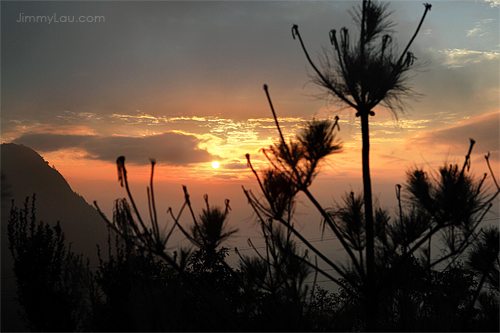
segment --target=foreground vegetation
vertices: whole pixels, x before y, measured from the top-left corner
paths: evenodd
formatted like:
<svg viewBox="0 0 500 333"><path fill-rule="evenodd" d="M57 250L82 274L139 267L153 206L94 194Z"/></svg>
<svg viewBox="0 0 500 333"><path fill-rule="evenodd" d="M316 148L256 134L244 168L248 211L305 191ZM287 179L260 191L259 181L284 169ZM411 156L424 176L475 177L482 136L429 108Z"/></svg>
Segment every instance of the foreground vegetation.
<svg viewBox="0 0 500 333"><path fill-rule="evenodd" d="M309 189L325 159L340 151L343 146L334 133L339 127L338 120L313 120L292 140L285 140L268 89L264 86L279 136L275 144L263 151L269 163L268 170L255 170L250 154L246 155L248 165L256 179L261 193L256 195L244 187L243 192L256 214L265 242L265 250L250 256L239 255L238 267L230 267L225 260L230 250L222 245L238 230L227 227L229 200L223 208L211 205L205 195L206 206L198 215L192 207L188 190L184 187L184 203L177 213L170 209L170 230L163 231L158 220L153 185L155 161L151 159L151 176L148 191L148 218L144 218L136 205L128 183L124 156L117 158L119 181L128 198L116 200L112 219L108 219L94 203L109 228L108 250L99 249L99 268L93 269L65 245L63 233L59 225L51 227L36 220L34 196L30 207L28 199L23 209L12 208L8 233L18 287L18 296L27 326L38 331L499 331L499 226L485 226L485 218L500 192L494 173L476 179L470 170L473 139L463 165L445 165L434 173L415 167L409 171L404 185L395 185L399 208L394 215L372 203L369 155L369 118L375 115L372 109L380 103L394 112L402 110L401 97L409 93L406 74L416 60L409 49L431 7L427 5L416 32L401 54L397 54L390 35L387 6L365 0L353 16L360 26L360 40L351 44L347 29L342 29L339 41L334 30L329 34L335 51L320 70L310 59L296 25L292 29L293 36L298 38L315 75L314 80L334 98L354 109L361 120L362 140L363 194L347 193L340 204L325 208ZM319 250L294 227L295 204L299 193L303 193L322 216L321 225L335 235L346 254L347 262L340 263ZM175 229L180 230L193 247L172 251L169 239ZM339 292L332 293L316 285L319 274L339 285ZM188 214L193 222L187 227L178 223L182 214ZM491 178L492 190L487 188Z"/></svg>
<svg viewBox="0 0 500 333"><path fill-rule="evenodd" d="M267 249L253 256L241 256L238 268L231 267L224 261L230 251L222 243L237 231L226 226L229 201L224 208L210 206L206 197L206 208L197 216L192 209L186 188L184 209L192 213L193 223L189 228L182 227L170 209L174 222L171 230L161 233L155 218L155 203L150 200L150 223L141 222L139 211L133 213L133 196L115 201L113 221L108 220L110 231L107 249L99 251L99 268L93 269L65 245L64 234L59 225L52 227L36 220L35 197L26 201L22 209L12 208L8 227L9 245L15 262L14 269L18 285L18 299L22 307L24 321L32 331L352 331L367 330L361 278L352 266L344 266L344 276L336 277L317 267L317 262L299 248L295 239L302 239L292 226L286 228L293 204L283 187L283 180L269 170L260 181L272 206L261 206L258 215L267 210L267 218L259 215ZM410 172L403 190L409 199L400 201L400 215L392 217L379 207L376 211L378 311L377 326L380 331L499 331L499 231L497 226L487 226L474 232L472 238L463 243L471 228L483 221L484 213L474 215L478 207L475 198L484 198L483 179L475 180L456 165L441 168L438 179L428 178L427 173L417 169ZM350 192L344 198L344 203L328 211L350 248L357 253L361 263L365 239L362 197ZM170 233L178 227L193 244L191 249L166 250ZM315 278L319 273L339 283L339 292L332 293L316 285L309 289L306 278ZM426 233L439 226L444 247L437 255L429 252L437 246ZM120 158L121 181L127 187L125 163ZM410 251L418 243L422 244L417 256ZM428 212L429 205L438 211L432 215ZM320 124L312 122L308 131ZM150 187L150 198L155 198ZM324 258L334 264L333 258Z"/></svg>

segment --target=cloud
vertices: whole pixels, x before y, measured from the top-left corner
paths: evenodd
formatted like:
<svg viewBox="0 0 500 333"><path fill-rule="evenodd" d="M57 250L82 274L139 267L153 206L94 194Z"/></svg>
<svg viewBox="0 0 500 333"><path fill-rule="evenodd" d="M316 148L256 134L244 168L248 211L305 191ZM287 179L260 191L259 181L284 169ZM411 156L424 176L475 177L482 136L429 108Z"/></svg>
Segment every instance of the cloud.
<svg viewBox="0 0 500 333"><path fill-rule="evenodd" d="M499 122L500 116L500 112L494 112L465 120L455 126L439 130L422 132L410 139L409 145L415 147L422 146L429 147L439 145L445 145L462 149L470 144L468 138L473 138L476 142L475 151L481 153L488 151L497 151L499 148L500 126Z"/></svg>
<svg viewBox="0 0 500 333"><path fill-rule="evenodd" d="M442 124L443 118L436 116L443 111L449 115L456 114L453 119L459 120L465 116L476 116L482 113L491 112L498 109L499 101L499 84L498 65L500 58L500 52L483 52L459 49L441 51L433 50L425 55L431 65L427 68L425 73L420 73L414 78L415 90L425 96L417 103L413 104L412 117L419 119L432 119L429 123L425 124L428 129L435 129ZM449 118L446 122L453 120Z"/></svg>
<svg viewBox="0 0 500 333"><path fill-rule="evenodd" d="M117 114L115 113L111 115L111 118L120 120L128 123L135 124L143 124L143 123L147 124L156 125L167 121L166 117L156 117L152 115L148 114L145 113L138 110L137 115L133 115Z"/></svg>
<svg viewBox="0 0 500 333"><path fill-rule="evenodd" d="M462 67L469 64L474 63L478 63L487 60L494 60L500 58L500 53L495 51L491 52L484 52L472 50L464 49L448 49L437 51L444 56L443 62L442 64L447 67L452 68Z"/></svg>
<svg viewBox="0 0 500 333"><path fill-rule="evenodd" d="M379 154L378 157L384 160L387 160L386 163L390 163L391 164L396 163L400 163L402 162L407 163L408 161L408 159L402 158L399 157L386 154Z"/></svg>
<svg viewBox="0 0 500 333"><path fill-rule="evenodd" d="M500 6L500 0L483 0L486 2L490 3L490 5L492 8Z"/></svg>
<svg viewBox="0 0 500 333"><path fill-rule="evenodd" d="M144 165L149 163L149 158L155 158L158 163L164 163L170 165L184 165L194 163L209 162L215 157L206 151L199 148L200 141L194 136L170 132L166 132L161 134L142 137L112 136L74 135L66 135L45 133L39 134L32 133L24 134L13 142L26 145L37 151L44 152L50 152L65 149L80 149L87 152L87 157L95 159L114 162L118 156L122 155L126 156L128 162Z"/></svg>
<svg viewBox="0 0 500 333"><path fill-rule="evenodd" d="M246 169L248 168L247 163L247 161L243 159L239 160L237 160L233 159L230 163L225 163L224 166L225 169L238 170L242 169Z"/></svg>
<svg viewBox="0 0 500 333"><path fill-rule="evenodd" d="M485 35L489 33L484 29L487 24L492 22L494 20L492 19L484 19L476 23L475 27L467 32L467 37L480 37Z"/></svg>
<svg viewBox="0 0 500 333"><path fill-rule="evenodd" d="M231 159L235 157L242 157L247 152L255 152L262 147L268 146L278 138L274 118L253 118L249 120L238 120L213 116L179 116L175 117L161 116L156 116L139 111L129 113L117 113L97 117L92 113L86 113L65 111L61 116L57 118L55 123L43 124L36 122L28 123L23 120L9 120L13 124L7 132L3 125L2 142L13 142L17 137L17 142L25 144L39 151L50 151L78 147L81 154L88 153L89 158L96 156L102 160L102 150L110 144L112 137L135 137L134 142L139 138L153 138L164 133L177 134L181 137L188 137L196 142L196 148L220 159ZM303 127L308 121L304 118L285 117L280 119L281 129L286 137L295 137L297 131ZM101 146L94 148L99 137L107 138L105 143ZM158 152L150 156L157 157ZM119 147L126 147L121 142ZM147 161L148 155L143 160ZM48 134L43 136L39 134Z"/></svg>
<svg viewBox="0 0 500 333"><path fill-rule="evenodd" d="M80 147L84 145L87 141L95 140L96 136L84 135L72 135L48 133L27 133L16 139L12 142L25 145L37 151L42 152L48 152L72 148Z"/></svg>

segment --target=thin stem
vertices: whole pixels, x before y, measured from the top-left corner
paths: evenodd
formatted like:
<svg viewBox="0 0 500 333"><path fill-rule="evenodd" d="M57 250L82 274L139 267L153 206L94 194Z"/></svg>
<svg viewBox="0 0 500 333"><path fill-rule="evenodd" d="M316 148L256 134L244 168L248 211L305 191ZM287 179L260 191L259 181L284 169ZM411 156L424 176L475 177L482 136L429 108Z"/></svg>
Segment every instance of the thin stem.
<svg viewBox="0 0 500 333"><path fill-rule="evenodd" d="M467 171L469 171L470 165L470 157L473 147L475 143L475 139L474 141L471 137L470 139L470 143L469 150L465 158L464 164L461 172L462 177L465 171L466 166L467 167Z"/></svg>
<svg viewBox="0 0 500 333"><path fill-rule="evenodd" d="M194 212L191 205L188 192L187 187L183 185L183 189L185 196L185 200L186 204L188 207L190 212L196 229L205 248L208 248L206 239L202 236L202 232L200 227L198 223ZM193 243L198 246L200 246L199 242L195 239L197 238L190 237L190 240L194 240ZM179 226L180 228L180 223Z"/></svg>
<svg viewBox="0 0 500 333"><path fill-rule="evenodd" d="M312 289L311 291L311 295L309 301L310 305L312 302L312 301L314 294L317 278L319 270L316 267L315 271L315 275L314 276ZM317 258L317 256L315 256L315 266L318 267Z"/></svg>
<svg viewBox="0 0 500 333"><path fill-rule="evenodd" d="M287 152L290 156L290 152L288 150L288 146L287 146L279 124L278 119L275 112L269 93L267 84L264 84L264 90L266 94L272 113L275 121L276 126L278 130L282 143L287 150Z"/></svg>
<svg viewBox="0 0 500 333"><path fill-rule="evenodd" d="M344 278L348 279L345 273L336 265L320 252L298 232L287 222L281 219L280 218L279 222L286 226L292 233L296 236L310 249L318 256L327 263L339 273ZM257 211L253 201L248 191L243 187L244 192L251 205L261 221L263 221L261 216Z"/></svg>
<svg viewBox="0 0 500 333"><path fill-rule="evenodd" d="M342 45L343 47L342 54L338 42L335 30L330 30L330 37L334 44L334 46L337 52L337 61L339 62L342 73L342 77L344 78L349 89L351 95L354 99L357 104L361 104L359 98L355 88L352 84L350 77L347 73L346 69L345 60L348 56L347 52L348 52L346 45ZM346 32L344 33L347 34L347 29L344 28ZM347 36L344 37L347 38ZM341 32L342 34L342 29Z"/></svg>
<svg viewBox="0 0 500 333"><path fill-rule="evenodd" d="M497 188L497 189L500 193L500 187L495 177L492 169L490 163L489 159L490 155L490 152L488 152L486 156L485 154L485 157L487 164L488 167L491 175L493 179L494 183Z"/></svg>
<svg viewBox="0 0 500 333"><path fill-rule="evenodd" d="M153 215L154 219L152 225L153 223L153 230L155 233L156 238L158 241L160 237L159 232L159 230L155 200L154 194L153 183L154 169L156 162L154 159L150 159L151 163L151 171L150 182L151 202L151 206L153 211Z"/></svg>
<svg viewBox="0 0 500 333"><path fill-rule="evenodd" d="M131 193L128 182L127 176L127 172L125 166L125 158L126 157L122 156L117 159L117 165L120 173L120 169L122 173L122 178L118 180L122 180L122 187L124 182L126 190L126 191L130 201L131 201L133 207L140 224L143 230L143 234L149 241L150 235L150 234L141 217Z"/></svg>
<svg viewBox="0 0 500 333"><path fill-rule="evenodd" d="M359 296L352 292L347 286L348 285L344 283L340 280L335 278L324 270L318 267L317 262L315 265L311 263L303 258L294 254L294 256L295 256L301 260L306 264L332 281L336 283L341 287L351 296L356 297L354 298L359 298ZM349 283L350 283L354 286L356 286L352 279Z"/></svg>
<svg viewBox="0 0 500 333"><path fill-rule="evenodd" d="M321 214L332 230L335 234L350 257L356 269L359 273L361 277L365 278L365 273L363 268L358 262L355 255L351 250L349 246L342 235L333 222L328 214L319 203L315 198L309 191L308 189L301 190L305 193L308 198L318 210Z"/></svg>
<svg viewBox="0 0 500 333"><path fill-rule="evenodd" d="M425 8L424 13L414 34L407 45L405 49L402 53L398 62L399 65L401 66L403 59L417 35L422 25L424 20L427 13L427 12L431 10L432 5L431 5L427 3L423 5L425 6Z"/></svg>
<svg viewBox="0 0 500 333"><path fill-rule="evenodd" d="M350 101L340 92L331 84L331 82L326 79L323 75L317 68L311 59L306 49L302 39L299 32L298 27L297 25L293 25L292 30L292 35L295 40L296 35L299 39L300 43L308 61L320 78L327 88L334 92L336 96L349 105L355 109L356 105Z"/></svg>
<svg viewBox="0 0 500 333"><path fill-rule="evenodd" d="M310 249L324 261L329 265L339 274L345 279L349 281L354 284L354 281L341 269L329 259L320 252L306 239L297 231L290 224L283 220L279 221L292 231L292 233L296 236Z"/></svg>
<svg viewBox="0 0 500 333"><path fill-rule="evenodd" d="M365 54L366 32L366 21L367 17L366 13L368 2L370 0L363 0L362 16L361 25L360 48L360 55L361 65L360 65L363 70L365 69ZM360 102L358 102L358 106L367 104L366 103L365 88L365 84L361 84L361 91Z"/></svg>
<svg viewBox="0 0 500 333"><path fill-rule="evenodd" d="M265 195L268 202L271 202L271 200L264 188L259 176L255 169L254 169L250 159L250 154L247 153L246 156L248 165L251 169L255 176L258 182L262 192Z"/></svg>
<svg viewBox="0 0 500 333"><path fill-rule="evenodd" d="M451 265L466 248L474 242L477 237L477 234L474 234L474 232L482 221L492 206L492 204L490 204L487 209L485 209L480 217L472 228L467 234L465 238L461 243L458 249L455 250L441 258L440 258L433 263L432 266L434 266L447 259L453 256L456 256L450 264ZM471 240L468 239L472 237L473 239Z"/></svg>

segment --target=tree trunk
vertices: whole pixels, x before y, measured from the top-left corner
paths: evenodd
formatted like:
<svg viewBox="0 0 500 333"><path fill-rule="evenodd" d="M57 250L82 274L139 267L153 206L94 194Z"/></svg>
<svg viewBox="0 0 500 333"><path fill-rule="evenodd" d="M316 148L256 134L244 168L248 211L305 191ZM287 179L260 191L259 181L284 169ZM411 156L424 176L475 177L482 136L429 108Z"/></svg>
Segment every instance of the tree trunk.
<svg viewBox="0 0 500 333"><path fill-rule="evenodd" d="M366 270L365 293L366 319L367 331L376 331L377 327L377 297L375 279L375 265L374 242L374 225L372 201L371 179L370 174L369 152L370 148L369 135L369 110L360 110L362 138L362 160L363 180L364 202L365 207L366 239Z"/></svg>

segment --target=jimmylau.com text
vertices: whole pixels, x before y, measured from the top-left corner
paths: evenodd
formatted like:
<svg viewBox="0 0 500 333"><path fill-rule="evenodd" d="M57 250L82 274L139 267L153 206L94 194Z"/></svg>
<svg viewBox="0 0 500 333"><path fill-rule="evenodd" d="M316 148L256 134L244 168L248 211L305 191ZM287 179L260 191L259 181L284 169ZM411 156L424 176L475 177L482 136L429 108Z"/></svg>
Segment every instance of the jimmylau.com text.
<svg viewBox="0 0 500 333"><path fill-rule="evenodd" d="M105 16L88 16L80 15L82 16L66 15L58 15L55 13L52 15L26 15L23 13L19 13L19 16L16 22L21 23L45 23L49 24L54 23L105 23Z"/></svg>

